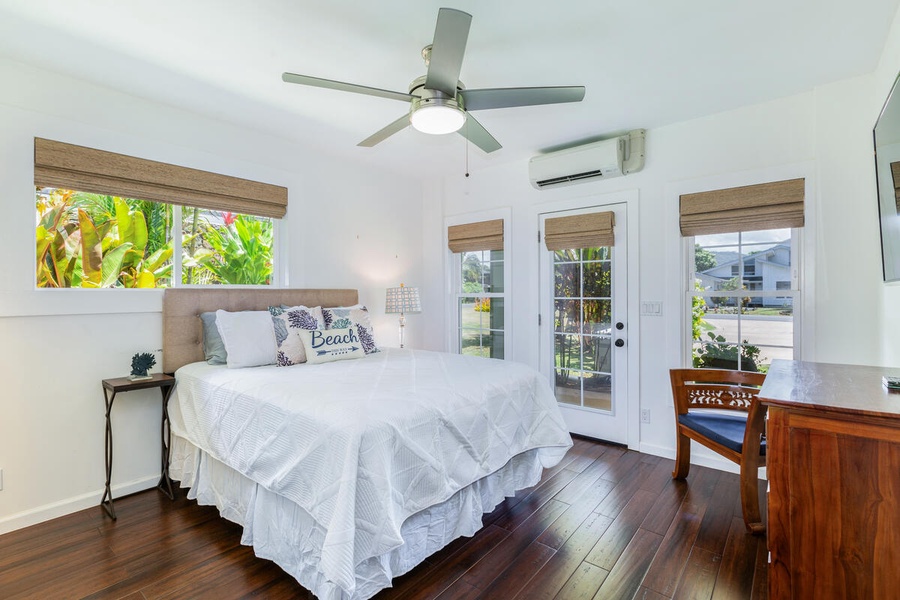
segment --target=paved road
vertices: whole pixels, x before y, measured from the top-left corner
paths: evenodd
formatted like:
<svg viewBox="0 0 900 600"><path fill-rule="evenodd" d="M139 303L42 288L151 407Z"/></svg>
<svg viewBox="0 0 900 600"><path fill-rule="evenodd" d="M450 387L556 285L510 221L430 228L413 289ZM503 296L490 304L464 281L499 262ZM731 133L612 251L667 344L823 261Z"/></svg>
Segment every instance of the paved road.
<svg viewBox="0 0 900 600"><path fill-rule="evenodd" d="M738 335L738 320L736 315L708 314L703 317L709 324L715 326L714 333L725 337L728 342L736 342L745 340L761 348L760 356L763 363L769 363L773 358L793 359L793 318L788 316L743 316L740 321L740 335ZM787 346L787 348L781 348L776 346Z"/></svg>

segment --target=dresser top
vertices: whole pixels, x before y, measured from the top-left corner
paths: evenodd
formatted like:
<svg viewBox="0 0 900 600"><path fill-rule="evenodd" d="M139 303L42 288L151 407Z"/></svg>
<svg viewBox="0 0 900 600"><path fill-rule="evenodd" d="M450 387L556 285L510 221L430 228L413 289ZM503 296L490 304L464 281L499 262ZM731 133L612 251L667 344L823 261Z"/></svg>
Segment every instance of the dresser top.
<svg viewBox="0 0 900 600"><path fill-rule="evenodd" d="M772 363L759 394L760 401L766 405L797 409L808 408L857 415L896 418L900 417L900 392L890 391L882 385L882 376L900 376L900 369L892 368L808 362L775 359Z"/></svg>

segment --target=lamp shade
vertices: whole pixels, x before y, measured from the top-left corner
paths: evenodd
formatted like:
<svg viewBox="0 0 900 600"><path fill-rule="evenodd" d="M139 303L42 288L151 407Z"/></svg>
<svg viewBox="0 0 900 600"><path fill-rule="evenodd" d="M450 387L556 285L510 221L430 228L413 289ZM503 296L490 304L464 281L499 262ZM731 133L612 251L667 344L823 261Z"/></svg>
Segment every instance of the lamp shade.
<svg viewBox="0 0 900 600"><path fill-rule="evenodd" d="M419 291L417 287L408 287L401 284L401 287L387 288L386 295L385 314L402 314L417 313L421 312L421 308L419 295Z"/></svg>

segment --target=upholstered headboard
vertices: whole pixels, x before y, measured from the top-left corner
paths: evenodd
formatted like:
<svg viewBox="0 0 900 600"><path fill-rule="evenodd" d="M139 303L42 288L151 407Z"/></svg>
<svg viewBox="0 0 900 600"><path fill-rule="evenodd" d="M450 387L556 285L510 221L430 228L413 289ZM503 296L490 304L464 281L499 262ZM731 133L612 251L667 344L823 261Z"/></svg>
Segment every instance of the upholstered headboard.
<svg viewBox="0 0 900 600"><path fill-rule="evenodd" d="M204 360L200 313L220 309L230 311L253 310L265 310L270 306L282 305L295 306L301 305L331 307L352 305L358 303L358 291L354 289L274 289L224 288L202 289L169 288L164 291L163 304L163 372L172 373L183 365Z"/></svg>

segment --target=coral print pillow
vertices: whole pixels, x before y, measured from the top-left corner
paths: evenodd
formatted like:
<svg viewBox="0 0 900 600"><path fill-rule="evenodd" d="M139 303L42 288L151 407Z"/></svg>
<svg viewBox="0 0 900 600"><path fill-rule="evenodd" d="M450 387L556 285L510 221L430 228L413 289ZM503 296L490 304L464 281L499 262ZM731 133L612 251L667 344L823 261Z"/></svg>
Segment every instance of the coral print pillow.
<svg viewBox="0 0 900 600"><path fill-rule="evenodd" d="M355 325L348 328L321 330L305 330L298 332L305 347L307 359L310 364L314 364L348 359L359 358L365 356L358 333L360 328Z"/></svg>
<svg viewBox="0 0 900 600"><path fill-rule="evenodd" d="M301 331L321 329L325 328L321 307L313 307L297 306L295 307L269 307L269 311L272 316L277 346L276 361L277 366L290 366L300 364L308 361L304 345L300 336Z"/></svg>
<svg viewBox="0 0 900 600"><path fill-rule="evenodd" d="M358 326L357 330L360 342L366 355L379 351L375 341L373 328L370 321L368 312L365 306L357 304L353 306L347 307L323 308L322 311L326 329L337 329L350 328L354 325Z"/></svg>

